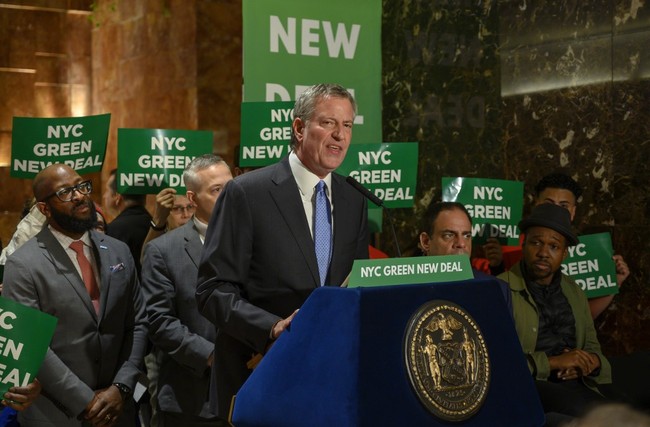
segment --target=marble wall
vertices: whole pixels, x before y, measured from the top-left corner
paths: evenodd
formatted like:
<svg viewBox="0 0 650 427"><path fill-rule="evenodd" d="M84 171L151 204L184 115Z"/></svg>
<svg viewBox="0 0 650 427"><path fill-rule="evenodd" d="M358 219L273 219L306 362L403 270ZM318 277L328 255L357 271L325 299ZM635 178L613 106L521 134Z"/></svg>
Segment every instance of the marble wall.
<svg viewBox="0 0 650 427"><path fill-rule="evenodd" d="M439 198L441 176L474 176L524 181L526 195L543 175L559 169L567 170L586 189L576 217L576 228L589 232L606 230L612 233L615 251L624 256L633 272L608 310L596 320L601 340L609 355L650 348L649 319L650 228L647 222L650 175L646 160L650 152L648 141L650 57L643 45L650 35L650 10L640 2L619 0L530 2L524 1L477 2L459 1L384 1L383 61L384 91L384 141L416 140L420 142L419 182L416 208L396 213L401 234L401 245L414 254L417 226L411 218L418 216L431 198ZM483 116L475 111L484 106Z"/></svg>

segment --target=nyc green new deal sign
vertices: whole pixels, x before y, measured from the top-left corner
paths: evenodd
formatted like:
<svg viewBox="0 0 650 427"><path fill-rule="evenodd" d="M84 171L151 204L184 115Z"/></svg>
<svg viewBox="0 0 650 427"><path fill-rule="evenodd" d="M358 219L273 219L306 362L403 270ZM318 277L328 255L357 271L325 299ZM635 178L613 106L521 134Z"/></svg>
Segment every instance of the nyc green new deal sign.
<svg viewBox="0 0 650 427"><path fill-rule="evenodd" d="M119 194L155 194L167 187L176 188L180 194L186 193L182 176L185 168L194 158L211 152L213 135L211 131L186 130L148 129L139 129L119 128L118 133L118 155L117 186Z"/></svg>
<svg viewBox="0 0 650 427"><path fill-rule="evenodd" d="M517 224L521 220L523 208L523 182L482 178L442 177L442 200L462 203L467 209L472 219L472 234L475 243L483 244L489 238L497 238L500 243L513 246L519 244L519 230Z"/></svg>
<svg viewBox="0 0 650 427"><path fill-rule="evenodd" d="M310 0L243 0L244 92L243 101L250 102L291 101L307 87L319 83L337 83L349 90L359 104L353 132L353 143L370 143L382 140L381 131L381 51L380 47L382 6L380 0L330 0L325 2Z"/></svg>
<svg viewBox="0 0 650 427"><path fill-rule="evenodd" d="M55 163L65 163L81 175L101 170L103 163L106 149L110 119L110 114L92 116L56 118L38 118L14 117L12 133L12 154L10 176L18 178L33 178L39 172L48 166Z"/></svg>

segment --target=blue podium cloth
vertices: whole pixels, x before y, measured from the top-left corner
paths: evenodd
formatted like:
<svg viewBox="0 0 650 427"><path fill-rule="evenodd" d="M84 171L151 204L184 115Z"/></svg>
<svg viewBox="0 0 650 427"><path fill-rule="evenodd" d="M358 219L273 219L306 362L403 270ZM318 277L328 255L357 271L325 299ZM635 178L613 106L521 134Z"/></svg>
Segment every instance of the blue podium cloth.
<svg viewBox="0 0 650 427"><path fill-rule="evenodd" d="M232 422L236 427L259 426L410 426L541 426L544 422L544 415L509 313L498 285L494 279L476 280L442 284L410 285L349 289L328 287L316 289L301 308L288 331L284 332L236 395ZM492 374L486 400L478 413L468 420L452 423L437 418L420 402L410 383L404 359L404 343L406 326L413 313L422 305L434 299L448 300L462 306L477 322L487 345Z"/></svg>

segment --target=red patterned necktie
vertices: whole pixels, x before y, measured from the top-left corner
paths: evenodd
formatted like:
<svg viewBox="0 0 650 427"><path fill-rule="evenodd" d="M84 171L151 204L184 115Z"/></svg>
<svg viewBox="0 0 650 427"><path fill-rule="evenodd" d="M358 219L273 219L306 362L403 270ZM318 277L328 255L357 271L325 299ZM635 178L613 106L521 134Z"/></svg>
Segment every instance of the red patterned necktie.
<svg viewBox="0 0 650 427"><path fill-rule="evenodd" d="M77 260L79 264L85 286L90 296L93 305L97 314L99 313L99 300L100 292L90 263L83 250L84 244L82 241L74 241L70 244L70 248L76 252Z"/></svg>

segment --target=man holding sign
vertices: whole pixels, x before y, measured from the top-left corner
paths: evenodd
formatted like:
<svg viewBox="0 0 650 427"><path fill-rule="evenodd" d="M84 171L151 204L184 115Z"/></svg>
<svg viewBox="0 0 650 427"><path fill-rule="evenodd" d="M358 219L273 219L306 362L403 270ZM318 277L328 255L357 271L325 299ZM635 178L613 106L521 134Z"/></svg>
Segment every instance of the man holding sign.
<svg viewBox="0 0 650 427"><path fill-rule="evenodd" d="M128 248L124 243L92 230L96 220L94 204L90 198L92 183L83 180L70 166L55 164L44 169L34 179L33 188L39 209L47 219L48 226L23 245L8 259L4 274L4 296L57 317L58 321L51 343L38 375L43 387L43 395L18 417L22 426L48 426L65 427L91 424L95 426L134 426L136 417L131 393L137 380L147 344L147 322L134 262Z"/></svg>
<svg viewBox="0 0 650 427"><path fill-rule="evenodd" d="M227 417L232 397L251 373L247 365L253 354L263 354L290 324L295 314L313 290L321 286L339 286L350 273L354 259L368 258L367 205L362 195L348 184L343 177L332 172L342 163L350 143L357 104L350 93L340 85L320 84L307 89L295 102L292 130L292 153L276 164L238 176L227 184L211 217L199 268L199 280L196 294L199 310L218 328L212 376L217 395L210 396L219 416Z"/></svg>

